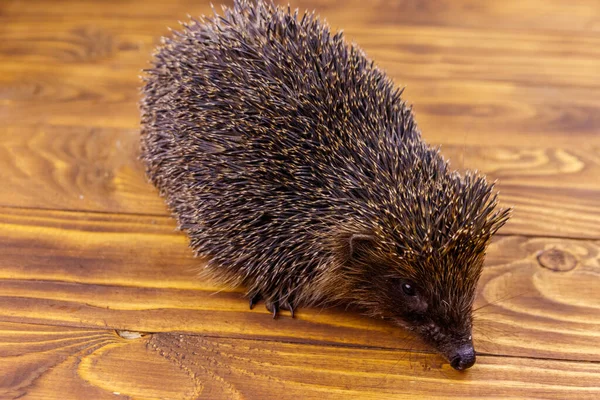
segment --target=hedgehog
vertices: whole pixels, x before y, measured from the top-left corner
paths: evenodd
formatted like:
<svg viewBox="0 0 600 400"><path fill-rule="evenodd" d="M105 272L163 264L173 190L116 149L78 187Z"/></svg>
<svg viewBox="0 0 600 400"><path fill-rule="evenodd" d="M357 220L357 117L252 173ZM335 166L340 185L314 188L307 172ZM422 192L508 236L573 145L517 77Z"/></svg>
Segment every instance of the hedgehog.
<svg viewBox="0 0 600 400"><path fill-rule="evenodd" d="M476 359L472 336L472 306L487 247L496 231L509 219L511 209L500 209L494 187L480 173L452 171L438 148L429 146L422 138L411 108L402 98L402 90L355 44L346 42L341 32L335 33L312 12L301 13L263 1L235 0L233 6L211 17L191 18L161 43L144 73L141 106L141 155L148 177L164 198L196 255L207 260L202 273L227 285L244 287L251 308L261 299L275 318L281 308L292 313L300 307L340 304L356 307L372 317L386 319L411 331L443 355L455 370L471 368Z"/></svg>

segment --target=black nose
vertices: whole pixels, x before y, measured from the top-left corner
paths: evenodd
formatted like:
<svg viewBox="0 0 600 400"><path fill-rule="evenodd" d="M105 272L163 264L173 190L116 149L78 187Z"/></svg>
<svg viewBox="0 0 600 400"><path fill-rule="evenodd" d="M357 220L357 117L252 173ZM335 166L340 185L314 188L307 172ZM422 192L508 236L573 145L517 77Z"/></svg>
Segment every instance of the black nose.
<svg viewBox="0 0 600 400"><path fill-rule="evenodd" d="M467 369L471 367L475 364L476 358L474 347L471 343L469 343L462 345L456 349L456 353L454 355L450 360L450 365L456 370L461 371Z"/></svg>

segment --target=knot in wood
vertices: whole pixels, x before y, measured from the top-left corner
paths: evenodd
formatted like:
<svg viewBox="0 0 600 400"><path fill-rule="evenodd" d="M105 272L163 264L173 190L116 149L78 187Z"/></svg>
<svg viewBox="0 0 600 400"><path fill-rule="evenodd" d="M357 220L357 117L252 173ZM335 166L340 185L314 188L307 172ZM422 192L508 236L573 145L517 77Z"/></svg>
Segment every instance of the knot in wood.
<svg viewBox="0 0 600 400"><path fill-rule="evenodd" d="M577 259L573 255L568 252L562 250L556 249L551 249L540 252L538 255L537 259L540 265L545 268L549 269L556 272L562 272L569 271L575 268L577 264Z"/></svg>

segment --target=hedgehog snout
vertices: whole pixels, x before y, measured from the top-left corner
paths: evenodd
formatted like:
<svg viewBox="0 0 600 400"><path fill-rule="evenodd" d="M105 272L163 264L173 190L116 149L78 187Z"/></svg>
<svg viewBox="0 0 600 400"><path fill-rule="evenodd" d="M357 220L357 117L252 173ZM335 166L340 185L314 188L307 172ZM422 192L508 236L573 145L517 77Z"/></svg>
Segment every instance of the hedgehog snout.
<svg viewBox="0 0 600 400"><path fill-rule="evenodd" d="M461 345L454 350L453 354L449 358L450 364L454 369L458 371L462 371L471 367L475 364L476 359L475 350L473 344L469 342Z"/></svg>
<svg viewBox="0 0 600 400"><path fill-rule="evenodd" d="M436 323L429 323L422 332L423 338L437 349L449 362L452 368L458 371L462 371L474 366L476 359L476 353L473 344L470 329L468 333L448 332L444 329L441 329Z"/></svg>

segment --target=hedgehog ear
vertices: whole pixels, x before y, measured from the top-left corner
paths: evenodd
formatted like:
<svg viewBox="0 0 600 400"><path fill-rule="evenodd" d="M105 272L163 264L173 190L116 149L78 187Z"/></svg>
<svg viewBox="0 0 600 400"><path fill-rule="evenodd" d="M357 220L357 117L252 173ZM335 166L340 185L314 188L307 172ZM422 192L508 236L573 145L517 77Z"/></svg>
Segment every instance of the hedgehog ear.
<svg viewBox="0 0 600 400"><path fill-rule="evenodd" d="M360 255L373 248L375 244L376 238L373 234L357 233L353 233L348 238L348 257L352 259L358 258Z"/></svg>

